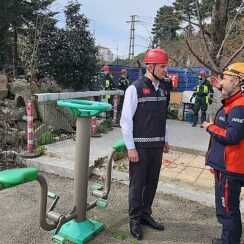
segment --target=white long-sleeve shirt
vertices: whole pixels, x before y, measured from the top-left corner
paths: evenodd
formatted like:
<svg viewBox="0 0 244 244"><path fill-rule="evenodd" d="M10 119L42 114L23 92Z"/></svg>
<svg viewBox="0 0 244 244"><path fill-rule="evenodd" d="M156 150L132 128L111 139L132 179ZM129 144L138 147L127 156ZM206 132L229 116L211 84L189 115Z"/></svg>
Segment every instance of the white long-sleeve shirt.
<svg viewBox="0 0 244 244"><path fill-rule="evenodd" d="M137 108L138 103L138 99L136 87L134 85L130 85L127 89L125 93L124 101L123 106L120 122L120 125L122 129L122 133L125 144L128 150L131 149L135 149L135 146L133 138L133 117ZM167 125L166 127L165 142L168 142L168 140ZM153 84L156 90L158 90L159 83Z"/></svg>

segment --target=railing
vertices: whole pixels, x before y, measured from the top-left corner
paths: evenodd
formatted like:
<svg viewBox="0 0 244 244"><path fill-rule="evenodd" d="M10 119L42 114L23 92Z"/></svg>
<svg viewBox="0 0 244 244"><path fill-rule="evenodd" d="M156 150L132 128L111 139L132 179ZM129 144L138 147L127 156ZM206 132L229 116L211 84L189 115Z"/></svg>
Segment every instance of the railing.
<svg viewBox="0 0 244 244"><path fill-rule="evenodd" d="M34 96L36 103L36 110L39 117L42 123L36 126L34 133L34 141L36 141L39 136L46 131L52 129L63 129L69 132L73 132L75 128L75 121L74 117L69 113L68 109L56 105L58 100L75 99L90 99L98 97L98 100L103 100L102 97L108 95L116 96L120 96L125 93L121 90L103 90L101 91L95 91L73 92L51 93L47 93L35 94ZM116 101L113 107L113 111L117 114L117 106L118 104L117 99L113 99ZM116 119L113 115L112 119Z"/></svg>

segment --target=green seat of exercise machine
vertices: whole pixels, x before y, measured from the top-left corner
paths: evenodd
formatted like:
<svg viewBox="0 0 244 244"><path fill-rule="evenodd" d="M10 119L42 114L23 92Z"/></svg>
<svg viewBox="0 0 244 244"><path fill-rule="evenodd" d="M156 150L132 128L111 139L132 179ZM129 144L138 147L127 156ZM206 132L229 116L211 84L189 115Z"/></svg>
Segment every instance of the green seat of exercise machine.
<svg viewBox="0 0 244 244"><path fill-rule="evenodd" d="M89 117L96 116L105 111L110 110L111 110L112 106L111 104L100 102L84 100L78 100L75 99L71 100L59 100L57 103L59 106L68 107L70 111L74 116L83 117Z"/></svg>
<svg viewBox="0 0 244 244"><path fill-rule="evenodd" d="M20 168L16 169L12 169L1 171L0 172L0 189L8 188L12 187L28 182L36 180L38 175L38 170L35 168Z"/></svg>
<svg viewBox="0 0 244 244"><path fill-rule="evenodd" d="M126 146L123 140L118 140L117 142L113 144L113 150L114 148L117 152L124 151L126 148Z"/></svg>

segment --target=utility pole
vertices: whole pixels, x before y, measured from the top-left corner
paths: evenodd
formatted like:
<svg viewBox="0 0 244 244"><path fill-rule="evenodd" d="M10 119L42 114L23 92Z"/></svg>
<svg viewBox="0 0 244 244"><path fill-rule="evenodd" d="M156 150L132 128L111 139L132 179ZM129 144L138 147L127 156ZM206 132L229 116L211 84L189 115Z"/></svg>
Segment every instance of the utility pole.
<svg viewBox="0 0 244 244"><path fill-rule="evenodd" d="M135 32L135 22L139 22L140 21L136 20L136 17L138 16L134 15L129 16L131 17L131 21L126 21L126 23L131 23L130 34L129 50L129 54L128 58L131 59L134 57L134 48Z"/></svg>

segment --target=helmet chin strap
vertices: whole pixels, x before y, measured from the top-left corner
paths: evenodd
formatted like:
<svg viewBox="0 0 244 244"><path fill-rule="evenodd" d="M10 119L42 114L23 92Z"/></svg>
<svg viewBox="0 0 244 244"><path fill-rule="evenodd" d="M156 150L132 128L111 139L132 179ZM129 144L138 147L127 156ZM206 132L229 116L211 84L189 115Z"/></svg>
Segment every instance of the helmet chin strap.
<svg viewBox="0 0 244 244"><path fill-rule="evenodd" d="M148 68L148 70L153 76L157 81L160 81L160 78L155 75L154 70L155 72L155 66L157 65L153 64L153 71L151 72Z"/></svg>

